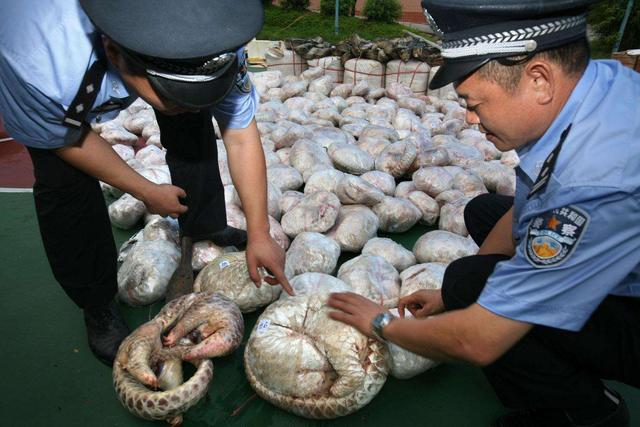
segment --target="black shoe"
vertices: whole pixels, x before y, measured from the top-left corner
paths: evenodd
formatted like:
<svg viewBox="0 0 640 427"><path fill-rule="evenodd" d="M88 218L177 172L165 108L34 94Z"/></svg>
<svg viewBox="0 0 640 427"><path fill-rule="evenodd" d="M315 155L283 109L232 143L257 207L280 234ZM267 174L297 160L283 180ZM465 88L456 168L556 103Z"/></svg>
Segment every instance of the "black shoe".
<svg viewBox="0 0 640 427"><path fill-rule="evenodd" d="M222 247L232 246L241 247L247 244L247 231L239 229L233 227L227 226L226 228L220 231L213 233L207 238L212 241L216 245Z"/></svg>
<svg viewBox="0 0 640 427"><path fill-rule="evenodd" d="M523 409L510 412L498 418L492 427L572 427L572 425L562 410L546 409Z"/></svg>
<svg viewBox="0 0 640 427"><path fill-rule="evenodd" d="M613 410L599 419L586 423L575 420L577 414L567 414L567 418L572 421L572 426L579 427L630 427L630 416L628 408L625 401L619 393L607 387L605 391L605 394L612 404L616 406Z"/></svg>
<svg viewBox="0 0 640 427"><path fill-rule="evenodd" d="M558 409L530 409L514 411L502 416L495 422L494 427L630 427L630 417L627 405L623 398L615 391L607 389L613 397L612 402L615 398L616 408L610 413L605 415L600 419L596 421L588 423L580 423L576 421L565 411Z"/></svg>
<svg viewBox="0 0 640 427"><path fill-rule="evenodd" d="M89 346L96 358L106 365L110 367L112 366L118 349L121 343L131 332L114 301L105 306L84 308L84 318L87 331Z"/></svg>

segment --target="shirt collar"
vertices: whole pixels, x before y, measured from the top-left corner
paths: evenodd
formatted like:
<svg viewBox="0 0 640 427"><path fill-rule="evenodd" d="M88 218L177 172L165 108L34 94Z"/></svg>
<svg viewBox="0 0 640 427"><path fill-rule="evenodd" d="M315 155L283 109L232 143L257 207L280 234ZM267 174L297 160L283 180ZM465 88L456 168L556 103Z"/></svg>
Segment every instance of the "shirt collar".
<svg viewBox="0 0 640 427"><path fill-rule="evenodd" d="M566 103L559 114L541 138L536 141L533 141L518 149L517 152L520 158L519 168L530 178L531 182L535 182L540 172L540 170L545 160L559 143L562 132L572 123L596 77L596 64L590 60L583 74Z"/></svg>

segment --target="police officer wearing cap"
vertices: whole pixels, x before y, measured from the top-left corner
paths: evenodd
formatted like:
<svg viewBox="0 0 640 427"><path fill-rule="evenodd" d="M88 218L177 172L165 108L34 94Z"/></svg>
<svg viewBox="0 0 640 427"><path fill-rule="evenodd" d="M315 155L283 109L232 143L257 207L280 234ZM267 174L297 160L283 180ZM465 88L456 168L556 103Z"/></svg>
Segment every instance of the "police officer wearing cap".
<svg viewBox="0 0 640 427"><path fill-rule="evenodd" d="M603 379L616 380L640 388L640 122L640 75L614 61L590 61L586 32L586 11L592 0L515 1L511 0L423 0L422 4L433 29L441 33L444 63L430 83L431 90L453 83L458 95L467 102L467 122L478 127L501 152L516 149L522 162L516 169L516 198L489 194L474 198L465 209L465 222L470 234L480 247L477 255L460 259L448 265L441 290L424 290L400 299L400 314L407 308L416 318L396 319L375 303L354 294L333 294L328 304L338 309L330 316L354 326L369 336L389 340L414 352L439 360L461 360L480 365L502 403L513 411L497 419L496 426L630 426L628 410L620 394L604 385Z"/></svg>
<svg viewBox="0 0 640 427"><path fill-rule="evenodd" d="M181 267L172 281L180 285L171 297L187 292L193 280L190 262L192 242L207 238L223 246L247 243L247 261L252 279L259 284L259 267L264 267L274 275L265 279L291 290L283 273L284 252L269 235L266 196L266 177L264 157L254 115L259 100L247 74L243 46L259 32L264 18L260 0L134 0L53 0L45 2L0 0L0 108L9 134L26 145L33 161L35 177L34 197L42 239L53 273L68 296L83 310L90 348L99 360L111 365L120 342L130 331L113 301L117 288L116 250L99 181L104 181L143 201L150 212L178 218L183 248ZM174 185L156 185L134 172L89 125L113 118L139 96L154 108ZM218 121L227 151L231 174L247 215L248 233L227 226L223 187L218 169L216 140L211 115Z"/></svg>

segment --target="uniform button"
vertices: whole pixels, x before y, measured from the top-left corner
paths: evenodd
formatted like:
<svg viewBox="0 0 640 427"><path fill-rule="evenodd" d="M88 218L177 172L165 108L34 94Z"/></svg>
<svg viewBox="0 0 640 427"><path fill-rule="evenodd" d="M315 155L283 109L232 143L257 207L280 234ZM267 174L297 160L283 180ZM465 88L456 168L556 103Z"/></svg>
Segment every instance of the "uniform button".
<svg viewBox="0 0 640 427"><path fill-rule="evenodd" d="M102 116L101 115L97 115L96 118L96 123L100 123L102 118Z"/></svg>

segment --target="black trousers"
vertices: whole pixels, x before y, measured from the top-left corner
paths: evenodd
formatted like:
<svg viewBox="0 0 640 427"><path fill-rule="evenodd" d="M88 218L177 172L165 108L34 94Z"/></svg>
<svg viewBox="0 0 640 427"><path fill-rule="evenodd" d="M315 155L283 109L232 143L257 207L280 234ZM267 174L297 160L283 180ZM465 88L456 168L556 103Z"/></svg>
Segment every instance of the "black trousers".
<svg viewBox="0 0 640 427"><path fill-rule="evenodd" d="M209 111L205 111L169 116L155 110L156 118L160 127L162 144L167 150L166 160L170 170L173 184L185 190L187 196L183 203L189 207L188 211L179 217L180 228L183 234L192 237L194 241L205 239L213 233L224 229L227 224L223 184L220 176L215 132Z"/></svg>
<svg viewBox="0 0 640 427"><path fill-rule="evenodd" d="M55 278L70 298L81 308L103 305L111 300L117 292L117 253L105 202L97 179L88 175L63 161L51 150L28 148L33 164L36 181L34 185L34 198L40 231L46 253ZM161 131L162 144L167 148L167 162L171 172L173 183L186 191L189 211L178 219L184 234L196 237L204 237L226 226L224 191L219 172L214 131L208 111L168 117L156 112Z"/></svg>
<svg viewBox="0 0 640 427"><path fill-rule="evenodd" d="M604 300L580 332L573 332L537 325L521 340L498 360L483 370L499 398L505 406L512 408L544 408L573 409L587 407L599 401L603 395L603 379L617 380L640 388L640 298L609 296ZM476 301L496 264L507 259L504 255L468 256L451 263L445 273L442 291L443 300L447 311L465 308ZM465 223L472 237L478 244L482 243L491 229L513 203L513 198L489 194L478 196L469 203L465 211Z"/></svg>

